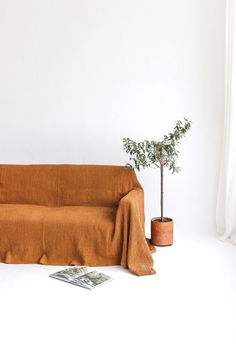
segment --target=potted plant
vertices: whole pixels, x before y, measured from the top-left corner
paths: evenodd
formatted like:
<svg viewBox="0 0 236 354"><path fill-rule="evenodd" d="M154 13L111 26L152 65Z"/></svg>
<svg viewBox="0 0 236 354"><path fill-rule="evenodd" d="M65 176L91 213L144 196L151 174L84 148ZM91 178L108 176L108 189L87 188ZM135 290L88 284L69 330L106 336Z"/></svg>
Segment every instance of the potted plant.
<svg viewBox="0 0 236 354"><path fill-rule="evenodd" d="M177 121L173 131L167 135L164 135L164 139L158 142L153 140L149 141L145 140L141 142L137 142L128 138L123 138L123 148L130 156L131 163L127 163L127 167L134 168L140 171L141 168L160 168L160 179L161 189L160 204L161 216L153 218L151 221L151 241L153 245L163 246L172 245L173 241L173 220L168 217L164 217L164 210L163 201L164 191L163 187L164 169L166 167L173 173L180 171L180 167L176 164L179 152L177 149L181 139L185 136L186 132L191 128L191 122L185 118L183 121Z"/></svg>

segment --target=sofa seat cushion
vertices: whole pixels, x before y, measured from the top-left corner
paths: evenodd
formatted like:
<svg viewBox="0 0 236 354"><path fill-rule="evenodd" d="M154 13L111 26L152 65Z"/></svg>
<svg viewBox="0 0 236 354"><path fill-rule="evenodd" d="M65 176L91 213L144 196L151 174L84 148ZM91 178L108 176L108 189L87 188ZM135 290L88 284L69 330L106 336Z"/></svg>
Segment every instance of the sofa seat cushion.
<svg viewBox="0 0 236 354"><path fill-rule="evenodd" d="M113 241L116 213L116 207L91 207L82 206L50 207L34 205L4 204L0 204L0 262L13 263L36 263L60 265L83 265L85 264L93 266L119 264L121 255Z"/></svg>

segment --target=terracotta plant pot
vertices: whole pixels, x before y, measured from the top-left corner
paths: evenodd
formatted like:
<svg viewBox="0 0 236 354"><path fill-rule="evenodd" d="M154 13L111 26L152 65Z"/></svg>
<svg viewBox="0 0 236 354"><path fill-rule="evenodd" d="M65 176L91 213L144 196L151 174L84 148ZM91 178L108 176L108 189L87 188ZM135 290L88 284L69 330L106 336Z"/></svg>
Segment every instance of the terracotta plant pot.
<svg viewBox="0 0 236 354"><path fill-rule="evenodd" d="M160 218L152 218L151 221L151 243L156 246L169 246L173 244L173 220L170 218L166 218L165 216L164 220L166 221L162 222Z"/></svg>

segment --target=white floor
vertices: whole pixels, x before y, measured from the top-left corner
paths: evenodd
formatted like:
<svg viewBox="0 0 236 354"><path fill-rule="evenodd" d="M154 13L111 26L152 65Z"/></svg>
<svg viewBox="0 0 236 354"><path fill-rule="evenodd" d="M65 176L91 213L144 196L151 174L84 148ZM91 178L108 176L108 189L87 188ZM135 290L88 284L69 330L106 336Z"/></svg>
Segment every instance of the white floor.
<svg viewBox="0 0 236 354"><path fill-rule="evenodd" d="M102 268L102 270L113 277L114 281L90 291L49 278L48 274L63 268L34 265L12 265L0 264L0 352L6 354L30 354L91 353L114 354L118 353L199 354L236 354L236 247L207 236L186 236L175 235L175 245L167 248L159 248L154 256L157 273L155 276L137 277L119 267Z"/></svg>

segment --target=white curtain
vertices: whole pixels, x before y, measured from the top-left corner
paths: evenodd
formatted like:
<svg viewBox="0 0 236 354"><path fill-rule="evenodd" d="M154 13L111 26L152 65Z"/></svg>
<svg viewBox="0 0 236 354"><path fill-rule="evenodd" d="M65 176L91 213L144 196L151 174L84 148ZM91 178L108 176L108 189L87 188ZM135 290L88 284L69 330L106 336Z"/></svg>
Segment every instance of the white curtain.
<svg viewBox="0 0 236 354"><path fill-rule="evenodd" d="M236 243L236 7L235 0L227 0L226 19L226 62L225 73L226 77L225 98L225 115L223 137L223 143L221 164L219 185L217 205L217 215L216 219L217 223L217 230L222 239L229 239L234 243Z"/></svg>

